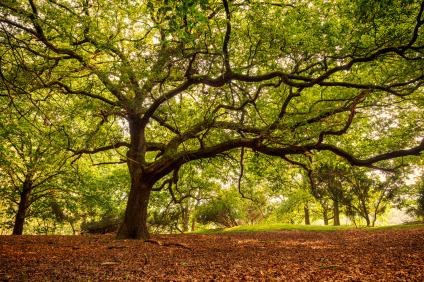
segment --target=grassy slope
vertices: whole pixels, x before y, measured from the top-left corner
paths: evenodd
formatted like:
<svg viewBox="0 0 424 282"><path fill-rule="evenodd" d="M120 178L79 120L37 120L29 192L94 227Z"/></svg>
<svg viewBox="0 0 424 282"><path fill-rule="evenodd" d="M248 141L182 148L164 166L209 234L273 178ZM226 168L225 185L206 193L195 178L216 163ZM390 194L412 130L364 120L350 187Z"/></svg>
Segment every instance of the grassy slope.
<svg viewBox="0 0 424 282"><path fill-rule="evenodd" d="M284 224L274 223L272 224L243 225L230 228L225 228L204 230L200 230L195 232L196 233L208 234L215 233L226 233L249 232L274 231L292 230L311 231L330 231L347 230L358 229L353 226L333 226L311 225L298 225ZM403 229L424 228L424 222L419 224L404 224L387 226L383 226L368 228L360 228L366 230L376 230L399 229Z"/></svg>

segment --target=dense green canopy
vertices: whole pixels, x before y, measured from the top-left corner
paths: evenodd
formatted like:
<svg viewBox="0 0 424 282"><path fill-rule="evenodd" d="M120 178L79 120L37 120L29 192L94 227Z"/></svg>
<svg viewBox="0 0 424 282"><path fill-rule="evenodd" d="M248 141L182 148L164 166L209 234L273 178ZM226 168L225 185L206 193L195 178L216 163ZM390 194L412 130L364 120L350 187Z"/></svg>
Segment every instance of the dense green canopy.
<svg viewBox="0 0 424 282"><path fill-rule="evenodd" d="M108 150L119 151L119 157L109 161L127 163L131 179L131 186L124 221L118 233L119 238L147 238L147 206L152 188L176 182L179 168L187 162L216 156L238 148L246 148L260 153L280 157L293 164L303 165L315 152L327 151L344 159L352 165L390 169L396 164L386 160L409 155L419 155L424 148L423 99L424 67L423 58L424 38L422 34L424 1L338 1L219 1L215 0L165 1L120 1L86 0L10 1L0 0L1 98L11 102L24 94L31 102L69 97L63 108L76 106L77 118L92 126L69 126L65 131L71 141L61 147L76 155L90 154Z"/></svg>

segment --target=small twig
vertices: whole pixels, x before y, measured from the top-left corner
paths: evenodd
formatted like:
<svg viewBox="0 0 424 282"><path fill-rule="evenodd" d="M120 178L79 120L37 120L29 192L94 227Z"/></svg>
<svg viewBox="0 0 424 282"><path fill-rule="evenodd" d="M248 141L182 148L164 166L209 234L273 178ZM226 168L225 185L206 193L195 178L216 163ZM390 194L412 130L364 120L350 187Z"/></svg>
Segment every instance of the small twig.
<svg viewBox="0 0 424 282"><path fill-rule="evenodd" d="M109 246L106 248L111 249L123 249L128 247L125 246Z"/></svg>

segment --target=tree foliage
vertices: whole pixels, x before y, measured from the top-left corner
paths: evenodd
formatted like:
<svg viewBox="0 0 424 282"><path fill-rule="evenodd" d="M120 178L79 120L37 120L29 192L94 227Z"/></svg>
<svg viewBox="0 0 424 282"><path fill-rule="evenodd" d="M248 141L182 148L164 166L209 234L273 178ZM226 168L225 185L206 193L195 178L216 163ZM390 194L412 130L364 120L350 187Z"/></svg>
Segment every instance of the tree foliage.
<svg viewBox="0 0 424 282"><path fill-rule="evenodd" d="M62 97L76 97L88 105L78 107L78 116L97 126L69 132L82 138L66 147L76 155L92 154L107 150L118 150L127 164L131 182L124 219L118 234L118 238L147 238L148 204L153 187L189 162L213 157L240 148L278 157L292 163L306 160L309 154L326 151L343 158L354 166L391 168L390 158L419 154L424 148L422 113L423 56L424 40L422 34L424 2L418 1L297 1L290 4L256 1L199 0L181 1L64 1L4 0L0 2L1 48L4 55L1 64L2 82L5 86L0 95L11 99L17 95L39 95L52 92ZM29 78L30 84L20 83L23 77Z"/></svg>

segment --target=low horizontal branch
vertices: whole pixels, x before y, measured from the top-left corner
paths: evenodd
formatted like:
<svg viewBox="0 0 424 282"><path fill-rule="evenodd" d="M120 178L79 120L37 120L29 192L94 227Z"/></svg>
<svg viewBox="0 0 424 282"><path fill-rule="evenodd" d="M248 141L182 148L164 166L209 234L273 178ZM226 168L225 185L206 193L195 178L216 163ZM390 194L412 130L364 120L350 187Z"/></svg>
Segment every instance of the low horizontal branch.
<svg viewBox="0 0 424 282"><path fill-rule="evenodd" d="M229 140L212 146L190 151L182 152L169 158L165 158L157 162L151 164L148 169L151 172L165 175L172 171L174 167L183 165L185 163L195 160L213 157L230 150L242 147L249 148L255 151L263 154L285 158L289 155L304 155L316 151L329 151L343 158L352 165L357 166L368 167L375 168L374 164L383 161L411 155L419 156L424 150L424 138L419 145L409 149L402 149L389 152L365 159L361 159L334 145L319 143L301 146L272 147L263 144L263 137L256 138L241 138Z"/></svg>
<svg viewBox="0 0 424 282"><path fill-rule="evenodd" d="M130 146L130 144L126 142L117 142L117 143L93 149L86 149L76 150L69 148L67 149L70 151L75 155L90 154L95 154L101 152L119 148L121 147L125 147L129 148Z"/></svg>

